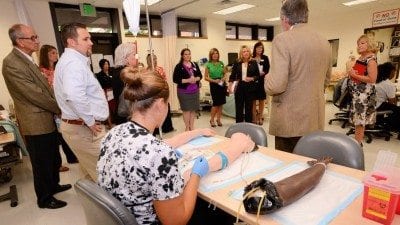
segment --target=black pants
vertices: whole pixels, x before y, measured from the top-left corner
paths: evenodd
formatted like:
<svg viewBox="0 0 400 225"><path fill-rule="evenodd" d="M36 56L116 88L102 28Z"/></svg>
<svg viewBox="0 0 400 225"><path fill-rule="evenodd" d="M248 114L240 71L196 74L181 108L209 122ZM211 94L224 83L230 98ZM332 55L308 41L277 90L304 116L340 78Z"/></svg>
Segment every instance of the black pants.
<svg viewBox="0 0 400 225"><path fill-rule="evenodd" d="M58 147L58 132L54 131L54 132L48 134L36 135L29 135L25 136L26 141L32 167L33 172L34 186L35 191L37 198L37 203L42 204L46 203L53 194L60 181L59 172L59 168L61 165L61 159Z"/></svg>
<svg viewBox="0 0 400 225"><path fill-rule="evenodd" d="M292 153L297 143L301 137L283 137L275 136L275 149L287 152Z"/></svg>
<svg viewBox="0 0 400 225"><path fill-rule="evenodd" d="M168 112L166 117L162 125L162 132L165 133L166 133L170 132L174 130L172 122L170 107L170 105L168 102ZM154 136L159 134L159 130L160 129L156 128L153 133Z"/></svg>
<svg viewBox="0 0 400 225"><path fill-rule="evenodd" d="M249 85L245 85L245 83L240 81L238 84L235 94L235 101L236 119L236 123L243 122L243 121L252 123L252 108L255 91L250 91L248 88Z"/></svg>
<svg viewBox="0 0 400 225"><path fill-rule="evenodd" d="M77 162L78 160L74 153L73 152L63 138L61 133L58 132L58 136L59 144L61 144L64 153L66 156L68 164L69 163Z"/></svg>

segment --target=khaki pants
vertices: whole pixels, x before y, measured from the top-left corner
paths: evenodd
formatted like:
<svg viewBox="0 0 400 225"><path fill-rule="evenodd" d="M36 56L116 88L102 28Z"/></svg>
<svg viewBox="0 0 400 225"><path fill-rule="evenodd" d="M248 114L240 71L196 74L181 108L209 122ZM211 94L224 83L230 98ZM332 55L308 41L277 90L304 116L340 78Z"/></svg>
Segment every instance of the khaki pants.
<svg viewBox="0 0 400 225"><path fill-rule="evenodd" d="M97 163L99 157L100 149L100 145L102 138L106 135L106 130L104 125L102 125L102 131L95 136L93 134L89 127L83 125L79 125L69 124L63 121L62 121L60 126L60 130L64 139L78 158L80 164L82 169L85 176L89 175L96 183L97 179L97 173L96 169Z"/></svg>

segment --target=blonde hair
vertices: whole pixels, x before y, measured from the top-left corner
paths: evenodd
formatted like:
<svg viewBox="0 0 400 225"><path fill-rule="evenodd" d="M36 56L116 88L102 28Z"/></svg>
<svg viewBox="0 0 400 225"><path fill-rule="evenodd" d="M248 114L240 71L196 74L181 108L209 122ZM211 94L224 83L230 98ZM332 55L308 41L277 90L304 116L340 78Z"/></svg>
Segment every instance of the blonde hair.
<svg viewBox="0 0 400 225"><path fill-rule="evenodd" d="M361 35L357 40L357 44L363 39L367 41L367 51L369 51L375 54L377 53L378 49L377 44L373 41L365 34ZM360 55L360 53L357 47L357 51Z"/></svg>
<svg viewBox="0 0 400 225"><path fill-rule="evenodd" d="M136 44L132 42L126 42L126 43L119 44L115 50L115 66L117 67L122 66L126 66L128 63L128 57L132 54L136 54Z"/></svg>
<svg viewBox="0 0 400 225"><path fill-rule="evenodd" d="M243 62L243 50L246 49L249 51L249 61L250 61L252 57L252 53L251 49L246 45L242 45L244 46L241 46L239 51L238 60L239 62Z"/></svg>

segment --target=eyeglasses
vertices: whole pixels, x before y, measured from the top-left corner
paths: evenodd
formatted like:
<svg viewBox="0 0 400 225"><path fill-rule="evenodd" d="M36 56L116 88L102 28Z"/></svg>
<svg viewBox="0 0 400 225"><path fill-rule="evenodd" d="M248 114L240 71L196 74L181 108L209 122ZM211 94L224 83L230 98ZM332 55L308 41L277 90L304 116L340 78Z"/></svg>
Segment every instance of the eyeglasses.
<svg viewBox="0 0 400 225"><path fill-rule="evenodd" d="M33 35L30 37L22 37L18 39L28 39L32 41L34 41L38 40L39 36L38 38L38 35Z"/></svg>

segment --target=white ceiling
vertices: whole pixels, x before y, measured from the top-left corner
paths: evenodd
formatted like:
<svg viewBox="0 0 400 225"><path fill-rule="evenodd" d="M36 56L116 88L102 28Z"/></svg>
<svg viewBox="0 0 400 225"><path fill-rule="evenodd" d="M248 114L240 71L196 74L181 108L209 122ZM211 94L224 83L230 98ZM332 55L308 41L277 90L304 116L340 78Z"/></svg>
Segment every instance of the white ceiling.
<svg viewBox="0 0 400 225"><path fill-rule="evenodd" d="M149 7L150 13L159 15L175 8L178 16L183 16L197 18L220 18L230 22L234 22L250 24L269 25L275 25L280 22L268 22L264 19L279 16L281 4L281 0L162 0L162 1ZM319 20L329 18L334 18L340 16L355 14L365 11L369 14L380 11L389 9L400 8L400 0L380 0L352 7L348 7L340 4L349 0L308 0L310 13L310 20ZM122 0L50 0L53 2L76 4L85 2L100 7L122 7ZM226 16L213 14L212 12L240 4L241 3L254 4L256 7ZM144 12L144 7L141 8Z"/></svg>

